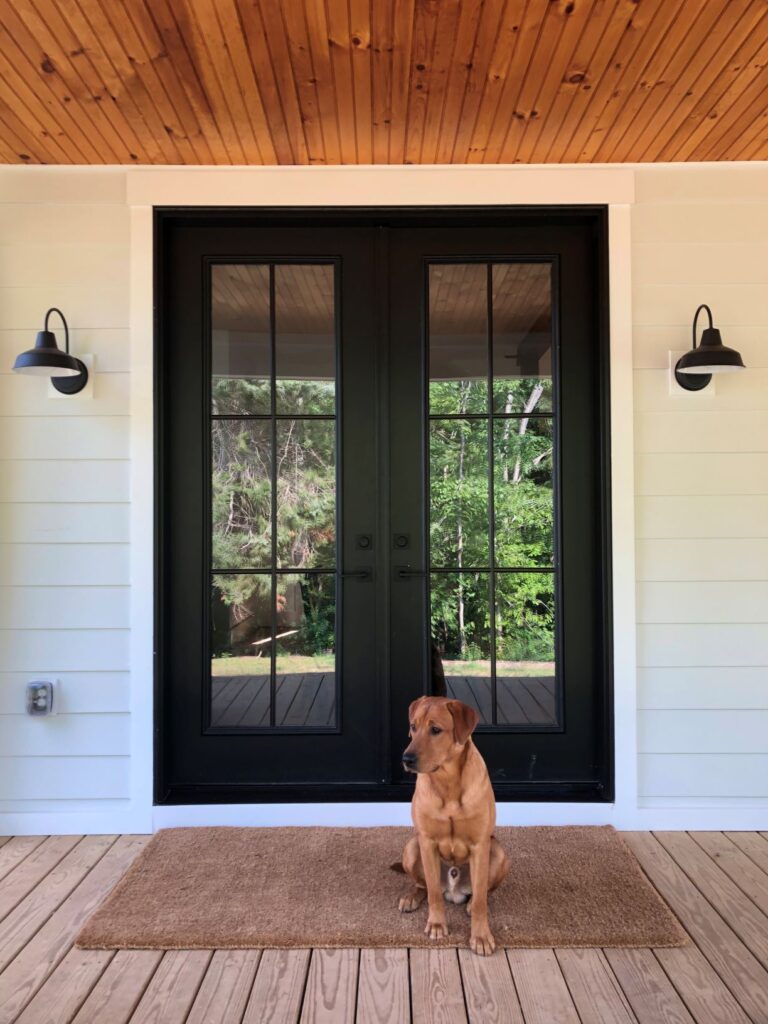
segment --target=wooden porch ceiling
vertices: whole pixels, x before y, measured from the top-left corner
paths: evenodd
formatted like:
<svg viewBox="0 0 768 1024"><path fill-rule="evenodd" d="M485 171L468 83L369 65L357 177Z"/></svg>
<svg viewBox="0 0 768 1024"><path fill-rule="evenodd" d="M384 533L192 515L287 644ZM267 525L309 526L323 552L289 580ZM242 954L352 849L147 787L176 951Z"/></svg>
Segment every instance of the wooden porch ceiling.
<svg viewBox="0 0 768 1024"><path fill-rule="evenodd" d="M7 163L100 164L285 164L522 163L755 160L768 158L768 0L0 0L0 161Z"/></svg>

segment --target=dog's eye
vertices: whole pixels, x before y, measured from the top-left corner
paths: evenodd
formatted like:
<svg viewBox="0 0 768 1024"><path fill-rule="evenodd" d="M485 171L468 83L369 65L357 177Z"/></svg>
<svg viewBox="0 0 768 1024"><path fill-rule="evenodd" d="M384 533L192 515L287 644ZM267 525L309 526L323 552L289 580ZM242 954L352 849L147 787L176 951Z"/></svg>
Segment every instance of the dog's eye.
<svg viewBox="0 0 768 1024"><path fill-rule="evenodd" d="M435 726L434 726L430 730L432 735L439 735L443 730Z"/></svg>

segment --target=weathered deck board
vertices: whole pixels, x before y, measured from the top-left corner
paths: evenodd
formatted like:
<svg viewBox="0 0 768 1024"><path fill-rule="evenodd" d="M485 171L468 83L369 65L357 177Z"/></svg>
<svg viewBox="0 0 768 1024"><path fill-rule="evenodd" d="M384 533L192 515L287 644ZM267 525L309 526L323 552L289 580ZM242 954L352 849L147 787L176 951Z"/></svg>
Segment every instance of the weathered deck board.
<svg viewBox="0 0 768 1024"><path fill-rule="evenodd" d="M490 959L477 958L467 950L380 950L84 951L71 947L78 927L146 842L148 837L38 837L0 842L0 854L9 849L8 869L0 885L0 905L15 904L0 924L6 945L6 967L0 973L0 1024L216 1024L270 1022L277 1024L344 1024L508 1024L747 1024L768 1020L768 970L759 962L768 943L766 840L760 833L631 833L625 834L645 870L676 911L694 943L677 949L500 950ZM314 707L326 678L313 681L315 696L301 698Z"/></svg>

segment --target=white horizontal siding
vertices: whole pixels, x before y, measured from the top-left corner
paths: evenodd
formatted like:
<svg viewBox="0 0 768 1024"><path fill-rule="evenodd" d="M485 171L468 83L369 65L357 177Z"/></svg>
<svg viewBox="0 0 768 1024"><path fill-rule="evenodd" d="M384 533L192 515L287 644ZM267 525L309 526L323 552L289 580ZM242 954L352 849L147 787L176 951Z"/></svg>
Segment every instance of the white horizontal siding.
<svg viewBox="0 0 768 1024"><path fill-rule="evenodd" d="M70 176L7 176L0 206L0 646L0 810L22 828L24 813L113 814L129 797L130 688L129 683L129 471L130 353L129 310L130 224L123 173L74 173ZM17 353L32 346L49 306L60 306L69 323L71 351L93 357L92 396L52 397L47 380L14 375L9 370ZM24 714L25 685L36 677L56 680L56 716L33 718ZM63 347L63 329L55 316L50 323Z"/></svg>
<svg viewBox="0 0 768 1024"><path fill-rule="evenodd" d="M733 752L734 736L738 736L738 752L768 754L768 710L700 709L680 710L641 710L638 716L638 748L641 754L693 754L708 753L727 754Z"/></svg>
<svg viewBox="0 0 768 1024"><path fill-rule="evenodd" d="M3 305L0 309L0 330L16 330L21 334L28 331L35 332L42 329L44 315L49 304L63 310L67 322L78 323L91 328L124 328L128 319L128 295L125 289L117 286L100 286L95 289L87 284L74 286L60 284L42 289L39 285L3 287ZM60 321L56 318L51 320L49 326L55 332L61 331L60 343L63 342L63 327L59 327ZM32 336L28 348L35 342Z"/></svg>
<svg viewBox="0 0 768 1024"><path fill-rule="evenodd" d="M637 622L645 623L768 623L768 581L750 581L734 582L712 581L688 582L669 581L639 583L637 589Z"/></svg>
<svg viewBox="0 0 768 1024"><path fill-rule="evenodd" d="M768 538L768 495L697 495L694 504L689 496L657 495L638 497L636 503L636 525L637 537L642 540L657 539L673 539Z"/></svg>
<svg viewBox="0 0 768 1024"><path fill-rule="evenodd" d="M0 663L6 671L23 671L52 673L58 670L123 671L129 668L128 649L129 633L128 629L38 629L18 630L0 630Z"/></svg>
<svg viewBox="0 0 768 1024"><path fill-rule="evenodd" d="M760 710L766 707L768 691L768 667L700 666L657 667L640 667L638 673L638 702L640 710L663 709L713 709L717 710L740 709L751 709Z"/></svg>
<svg viewBox="0 0 768 1024"><path fill-rule="evenodd" d="M46 757L51 756L69 757L73 756L124 755L129 754L129 728L130 716L126 714L79 714L75 713L36 717L11 715L0 715L0 749L4 756Z"/></svg>
<svg viewBox="0 0 768 1024"><path fill-rule="evenodd" d="M715 453L737 454L745 458L744 450L745 438L749 439L751 452L768 452L768 410L739 411L723 412L718 411L698 412L686 411L637 415L635 427L636 449L640 455L648 453L690 453L693 458L710 457Z"/></svg>
<svg viewBox="0 0 768 1024"><path fill-rule="evenodd" d="M14 587L0 586L0 629L84 629L127 628L129 624L129 587L68 586L44 587L20 586Z"/></svg>
<svg viewBox="0 0 768 1024"><path fill-rule="evenodd" d="M768 576L768 537L746 538L732 535L735 531L731 528L729 537L687 539L683 538L669 539L654 538L637 540L637 580L642 581L714 580L735 581L743 580L764 581ZM690 515L695 516L698 501L690 500Z"/></svg>
<svg viewBox="0 0 768 1024"><path fill-rule="evenodd" d="M2 416L0 420L0 459L28 460L32 461L71 460L76 453L77 460L94 459L128 459L128 418L121 416L90 416L7 417ZM69 493L64 500L71 501L76 500L77 495Z"/></svg>
<svg viewBox="0 0 768 1024"><path fill-rule="evenodd" d="M691 499L695 496L728 494L732 497L736 496L768 494L768 452L743 452L733 451L726 453L696 452L638 454L636 460L636 493L640 496L661 495L665 496L682 495ZM759 436L754 443L766 444Z"/></svg>
<svg viewBox="0 0 768 1024"><path fill-rule="evenodd" d="M123 291L130 252L127 244L118 245L88 244L72 240L67 244L32 245L28 244L8 245L5 239L0 238L0 276L4 288L19 287L34 288L83 287L83 282L98 280L101 287L113 287ZM88 319L93 320L93 314L89 311Z"/></svg>
<svg viewBox="0 0 768 1024"><path fill-rule="evenodd" d="M0 577L6 585L19 586L58 586L111 585L120 586L129 584L129 570L128 563L129 549L128 544L90 543L55 544L51 543L0 544Z"/></svg>
<svg viewBox="0 0 768 1024"><path fill-rule="evenodd" d="M635 397L639 792L643 807L768 806L768 172L763 168L698 168L682 174L651 167L636 174L638 201L632 212ZM689 349L693 312L703 301L710 305L725 344L741 350L748 368L744 373L715 377L715 386L691 395L670 384L670 353Z"/></svg>
<svg viewBox="0 0 768 1024"><path fill-rule="evenodd" d="M129 794L129 770L130 758L126 756L7 756L0 756L0 799L26 800L85 799L104 799L127 798Z"/></svg>
<svg viewBox="0 0 768 1024"><path fill-rule="evenodd" d="M0 503L0 543L11 538L17 543L36 544L43 543L108 544L126 544L129 540L129 507L127 503L85 503L72 501L71 494L68 500L54 505L47 503ZM3 577L4 582L11 582Z"/></svg>
<svg viewBox="0 0 768 1024"><path fill-rule="evenodd" d="M678 797L713 798L720 797L765 798L768 775L768 754L728 752L724 754L686 753L664 754L640 754L638 758L640 797ZM645 806L652 806L652 803L646 802Z"/></svg>
<svg viewBox="0 0 768 1024"><path fill-rule="evenodd" d="M40 502L51 503L76 500L82 503L127 502L129 495L129 464L127 460L68 459L50 460L41 459L33 460L16 459L0 461L0 486L7 502Z"/></svg>

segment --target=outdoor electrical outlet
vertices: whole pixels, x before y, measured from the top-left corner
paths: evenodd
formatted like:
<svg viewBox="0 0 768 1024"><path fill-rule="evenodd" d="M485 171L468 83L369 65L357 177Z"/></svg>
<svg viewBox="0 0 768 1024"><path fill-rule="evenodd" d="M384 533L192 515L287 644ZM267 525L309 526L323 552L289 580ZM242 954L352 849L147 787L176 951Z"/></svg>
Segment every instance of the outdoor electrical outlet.
<svg viewBox="0 0 768 1024"><path fill-rule="evenodd" d="M35 716L42 716L54 714L54 702L55 684L51 681L35 681L27 684L26 691L26 710L28 714Z"/></svg>

